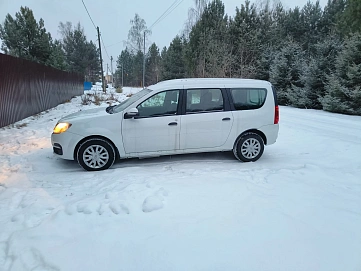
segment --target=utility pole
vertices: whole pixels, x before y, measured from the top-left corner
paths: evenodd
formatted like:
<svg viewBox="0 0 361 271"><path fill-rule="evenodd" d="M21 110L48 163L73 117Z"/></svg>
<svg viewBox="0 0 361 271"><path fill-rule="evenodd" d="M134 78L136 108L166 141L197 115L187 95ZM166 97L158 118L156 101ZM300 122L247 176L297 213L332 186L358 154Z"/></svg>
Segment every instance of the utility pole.
<svg viewBox="0 0 361 271"><path fill-rule="evenodd" d="M145 45L146 31L144 31L144 49L143 64L143 88L145 88L145 56L146 58L145 53Z"/></svg>
<svg viewBox="0 0 361 271"><path fill-rule="evenodd" d="M104 94L106 91L105 85L104 78L103 63L101 49L101 45L100 36L99 27L97 27L98 39L99 45L100 57L101 71L102 87Z"/></svg>
<svg viewBox="0 0 361 271"><path fill-rule="evenodd" d="M113 62L112 64L113 60L113 58L111 55L111 74L112 78L111 76L112 80L112 87L114 87L114 81L113 78L114 80L113 71Z"/></svg>
<svg viewBox="0 0 361 271"><path fill-rule="evenodd" d="M109 66L107 62L106 78L105 76L105 80L107 84L108 83L109 73Z"/></svg>

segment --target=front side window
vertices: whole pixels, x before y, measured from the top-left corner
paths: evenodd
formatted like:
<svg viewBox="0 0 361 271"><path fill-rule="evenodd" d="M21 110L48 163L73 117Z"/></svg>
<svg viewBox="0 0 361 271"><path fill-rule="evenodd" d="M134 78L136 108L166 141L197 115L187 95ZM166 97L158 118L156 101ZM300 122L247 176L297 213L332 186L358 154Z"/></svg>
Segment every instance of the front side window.
<svg viewBox="0 0 361 271"><path fill-rule="evenodd" d="M118 105L113 108L113 112L116 113L118 113L122 111L128 107L128 106L137 101L137 100L150 93L153 90L148 89L144 89L134 94L129 98L125 100Z"/></svg>
<svg viewBox="0 0 361 271"><path fill-rule="evenodd" d="M178 103L179 99L179 90L169 90L171 91L166 91L158 93L149 98L141 103L137 107L139 113L139 117L155 117L160 116L173 115L177 114Z"/></svg>
<svg viewBox="0 0 361 271"><path fill-rule="evenodd" d="M186 91L187 98L186 113L208 112L211 111L224 111L224 104L223 97L222 93L220 89L190 89Z"/></svg>
<svg viewBox="0 0 361 271"><path fill-rule="evenodd" d="M233 100L235 109L238 110L246 110L257 109L263 106L263 105L265 101L267 92L266 89L256 88L234 88L236 89L231 89L231 93Z"/></svg>

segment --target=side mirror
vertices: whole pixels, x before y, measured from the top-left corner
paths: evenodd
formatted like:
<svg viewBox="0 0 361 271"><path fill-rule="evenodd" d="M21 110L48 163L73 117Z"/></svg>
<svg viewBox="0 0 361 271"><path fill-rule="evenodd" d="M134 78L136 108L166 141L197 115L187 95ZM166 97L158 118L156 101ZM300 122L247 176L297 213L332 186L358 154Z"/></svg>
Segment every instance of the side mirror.
<svg viewBox="0 0 361 271"><path fill-rule="evenodd" d="M137 108L132 108L128 110L124 115L124 119L129 119L134 118L140 115L139 114L139 113Z"/></svg>

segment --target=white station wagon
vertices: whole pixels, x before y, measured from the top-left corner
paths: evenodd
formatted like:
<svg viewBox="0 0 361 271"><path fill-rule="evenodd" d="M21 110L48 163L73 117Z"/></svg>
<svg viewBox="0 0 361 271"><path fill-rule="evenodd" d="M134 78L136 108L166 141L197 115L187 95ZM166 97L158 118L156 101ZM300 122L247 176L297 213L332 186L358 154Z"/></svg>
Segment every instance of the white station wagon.
<svg viewBox="0 0 361 271"><path fill-rule="evenodd" d="M263 155L264 145L274 144L278 136L279 126L279 112L276 93L271 83L266 81L246 79L215 79L178 79L161 82L142 90L116 106L81 111L62 118L55 127L51 139L54 152L63 159L76 160L85 170L94 171L107 169L112 166L116 158L146 157L190 153L224 151L232 151L237 159L246 162L258 160Z"/></svg>

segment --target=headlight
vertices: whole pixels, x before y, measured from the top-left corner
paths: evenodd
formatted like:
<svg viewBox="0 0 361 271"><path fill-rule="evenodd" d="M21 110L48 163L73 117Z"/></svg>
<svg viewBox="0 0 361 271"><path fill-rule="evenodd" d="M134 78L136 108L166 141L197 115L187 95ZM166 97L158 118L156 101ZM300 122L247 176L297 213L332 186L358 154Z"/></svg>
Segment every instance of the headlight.
<svg viewBox="0 0 361 271"><path fill-rule="evenodd" d="M57 124L54 129L53 132L54 134L58 134L62 133L66 131L70 128L71 124L69 123L57 123Z"/></svg>

